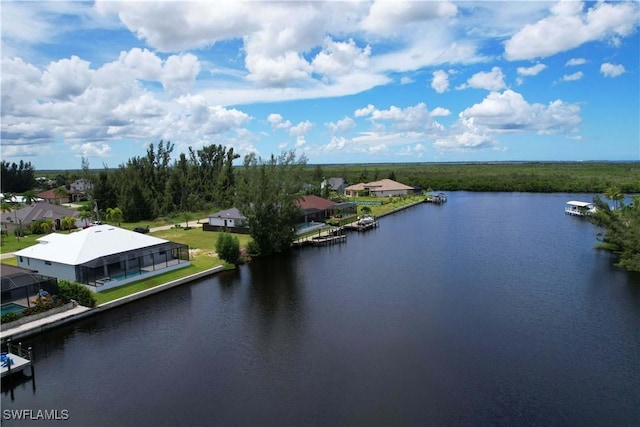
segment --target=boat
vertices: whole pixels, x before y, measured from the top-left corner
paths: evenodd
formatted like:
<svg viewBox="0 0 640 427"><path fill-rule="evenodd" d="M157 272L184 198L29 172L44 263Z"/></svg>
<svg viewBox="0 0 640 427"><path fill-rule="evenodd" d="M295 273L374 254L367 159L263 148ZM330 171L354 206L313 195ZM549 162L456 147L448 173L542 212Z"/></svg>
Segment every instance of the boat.
<svg viewBox="0 0 640 427"><path fill-rule="evenodd" d="M574 201L569 201L566 205L565 210L565 214L576 216L584 216L595 213L597 209L594 203L590 202Z"/></svg>

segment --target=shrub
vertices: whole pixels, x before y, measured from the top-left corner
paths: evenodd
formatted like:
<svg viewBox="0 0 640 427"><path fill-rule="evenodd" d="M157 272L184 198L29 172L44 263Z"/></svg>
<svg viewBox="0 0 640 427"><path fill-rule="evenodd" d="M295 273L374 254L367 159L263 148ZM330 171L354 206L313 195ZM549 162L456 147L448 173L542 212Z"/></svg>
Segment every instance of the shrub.
<svg viewBox="0 0 640 427"><path fill-rule="evenodd" d="M97 301L92 292L87 288L81 284L64 280L60 280L58 283L58 295L65 303L74 300L79 304L88 307L94 307Z"/></svg>
<svg viewBox="0 0 640 427"><path fill-rule="evenodd" d="M0 321L2 324L10 322L17 320L23 316L23 314L21 313L10 312L1 316Z"/></svg>
<svg viewBox="0 0 640 427"><path fill-rule="evenodd" d="M249 255L254 256L258 256L260 253L260 248L258 244L255 240L250 240L247 245L247 251Z"/></svg>
<svg viewBox="0 0 640 427"><path fill-rule="evenodd" d="M228 233L221 233L217 239L215 247L219 257L223 260L229 263L236 265L240 262L240 250L239 239L235 236Z"/></svg>

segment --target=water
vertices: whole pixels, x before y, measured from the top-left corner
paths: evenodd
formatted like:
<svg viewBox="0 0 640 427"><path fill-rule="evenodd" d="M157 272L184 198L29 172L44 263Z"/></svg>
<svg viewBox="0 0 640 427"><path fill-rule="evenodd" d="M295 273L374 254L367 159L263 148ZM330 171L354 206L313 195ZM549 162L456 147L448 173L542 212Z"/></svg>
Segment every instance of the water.
<svg viewBox="0 0 640 427"><path fill-rule="evenodd" d="M614 268L610 254L592 249L598 229L588 222L562 213L567 200L591 200L591 195L470 193L450 193L446 205L424 204L381 219L380 227L365 233L350 233L346 244L299 250L289 256L257 261L232 272L176 288L29 340L37 355L35 392L27 381L14 388L14 400L3 386L2 409L67 409L70 415L64 425L278 425L640 425L640 276Z"/></svg>
<svg viewBox="0 0 640 427"><path fill-rule="evenodd" d="M23 311L26 307L13 303L10 303L2 305L0 314L3 315L9 313L18 313Z"/></svg>

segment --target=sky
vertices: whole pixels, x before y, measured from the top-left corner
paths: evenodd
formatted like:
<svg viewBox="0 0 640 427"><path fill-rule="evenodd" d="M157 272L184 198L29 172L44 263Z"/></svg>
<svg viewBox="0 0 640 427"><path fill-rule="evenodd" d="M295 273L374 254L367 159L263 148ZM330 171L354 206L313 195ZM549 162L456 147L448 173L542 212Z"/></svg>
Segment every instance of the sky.
<svg viewBox="0 0 640 427"><path fill-rule="evenodd" d="M1 159L8 162L28 161L38 170L78 170L84 158L92 169L120 166L133 157L144 157L150 145L169 140L174 145L173 158L206 145L223 144L242 156L253 152L264 159L292 149L311 164L433 162L640 160L640 3L635 1L561 2L521 1L233 1L70 1L1 1Z"/></svg>

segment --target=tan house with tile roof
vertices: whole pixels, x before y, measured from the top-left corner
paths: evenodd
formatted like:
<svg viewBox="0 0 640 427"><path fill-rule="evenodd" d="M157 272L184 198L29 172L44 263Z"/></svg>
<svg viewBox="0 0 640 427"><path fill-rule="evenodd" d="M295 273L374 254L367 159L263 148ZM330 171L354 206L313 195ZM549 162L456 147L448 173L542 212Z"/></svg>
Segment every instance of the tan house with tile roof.
<svg viewBox="0 0 640 427"><path fill-rule="evenodd" d="M414 191L413 187L400 183L390 179L385 179L366 183L359 183L345 188L345 195L348 197L355 197L364 194L376 197L388 197L408 195Z"/></svg>

